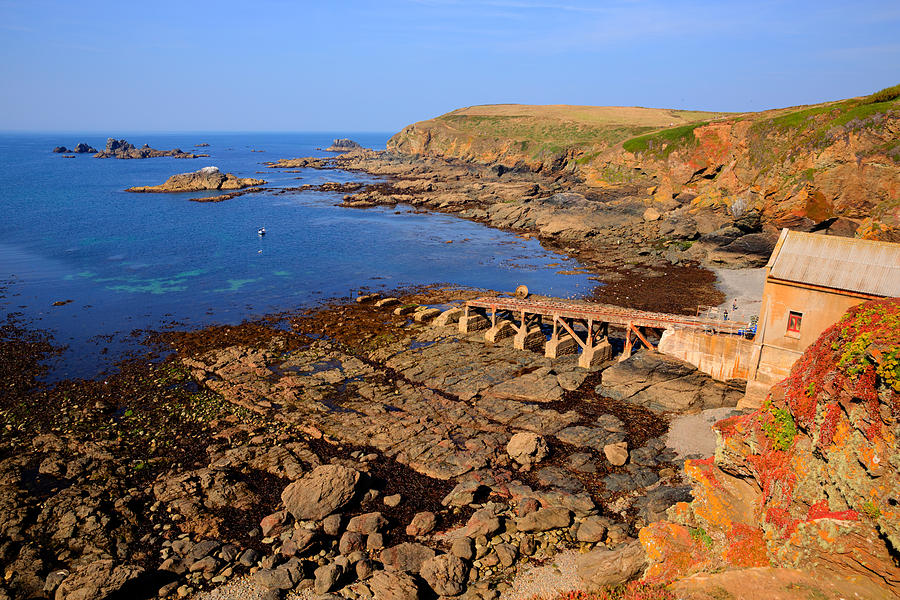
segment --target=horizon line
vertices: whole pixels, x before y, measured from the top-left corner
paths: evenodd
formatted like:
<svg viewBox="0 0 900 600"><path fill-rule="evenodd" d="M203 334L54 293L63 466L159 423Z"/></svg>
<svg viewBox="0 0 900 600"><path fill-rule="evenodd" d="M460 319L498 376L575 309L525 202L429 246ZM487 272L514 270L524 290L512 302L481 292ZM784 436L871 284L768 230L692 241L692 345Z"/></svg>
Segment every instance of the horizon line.
<svg viewBox="0 0 900 600"><path fill-rule="evenodd" d="M353 134L393 134L400 130L351 130L347 129L297 130L267 130L263 129L257 130L148 130L133 129L135 130L118 130L127 134L251 134L255 133L278 134L299 134L303 133L322 134L340 134L344 133ZM109 133L99 130L36 129L0 129L0 134L9 134L13 133L20 134L26 133L43 134L68 134L101 135L112 137Z"/></svg>

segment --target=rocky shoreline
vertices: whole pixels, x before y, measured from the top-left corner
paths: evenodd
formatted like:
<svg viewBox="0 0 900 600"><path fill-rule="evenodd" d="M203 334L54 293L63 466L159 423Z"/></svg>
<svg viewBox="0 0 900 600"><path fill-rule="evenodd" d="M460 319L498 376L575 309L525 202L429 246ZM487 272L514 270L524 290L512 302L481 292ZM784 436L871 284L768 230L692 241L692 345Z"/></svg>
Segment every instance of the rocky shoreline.
<svg viewBox="0 0 900 600"><path fill-rule="evenodd" d="M483 332L459 332L460 304L484 291L427 287L386 297L374 294L245 324L155 335L150 355L120 364L118 372L101 380L41 384L42 360L54 351L50 339L9 319L0 329L0 545L4 598L186 598L242 581L258 598L281 598L290 593L327 600L407 600L442 597L481 600L514 597L519 573L567 553L578 589L601 590L645 573L655 574L645 588L663 599L669 571L767 564L763 540L747 514L719 519L709 507L741 508L740 498L755 496L733 482L751 471L723 474L711 468L716 439L710 423L736 414L737 430L721 430L736 457L761 444L767 460L785 451L772 445L768 412L741 415L735 408L744 382L717 382L682 361L647 351L583 370L572 355L550 360L537 351L513 349L511 337L486 344ZM335 158L282 159L269 167L335 169L370 173L387 179L375 184L329 182L295 189L340 194L348 209L399 204L452 214L541 240L545 246L583 261L602 280L592 299L641 309L688 313L724 299L708 267L756 266L768 256L773 233L753 211L739 214L672 206L664 215L622 186L608 193L585 187L576 178L384 152L354 151ZM845 510L817 512L804 505L788 507L796 523L848 518ZM719 593L699 580L681 580L689 593ZM790 584L814 592L819 581L805 575ZM754 426L752 444L739 446L745 422ZM762 584L771 585L770 573L755 572ZM848 582L819 577L846 591ZM766 465L751 470L768 482ZM742 581L715 580L736 590ZM863 597L878 597L867 582Z"/></svg>
<svg viewBox="0 0 900 600"><path fill-rule="evenodd" d="M387 178L386 183L365 185L359 190L350 190L343 198L343 205L353 208L405 204L416 208L448 213L505 230L536 237L547 247L574 257L609 279L646 276L698 265L708 268L739 268L764 266L777 239L778 230L764 223L757 211L735 214L722 209L682 206L676 202L662 213L658 204L649 205L642 197L642 190L621 186L607 190L592 188L567 173L544 174L518 169L385 151L357 150L332 158L298 158L266 163L270 168L311 168L356 171ZM635 298L617 297L607 301L628 305L647 296L635 290ZM673 309L682 312L696 309L696 304Z"/></svg>
<svg viewBox="0 0 900 600"><path fill-rule="evenodd" d="M456 332L453 314L424 308L450 306L473 295L465 290L428 290L400 298L342 304L263 322L162 336L175 353L161 362L134 361L103 381L64 382L51 388L38 385L38 358L50 348L11 323L3 331L4 363L16 367L4 373L0 470L2 539L0 561L6 566L7 597L80 598L124 594L134 597L183 597L245 575L274 598L291 589L339 593L348 598L411 598L420 592L494 599L521 565L551 557L566 547L584 551L584 574L605 560L610 549L628 548L639 527L660 518L668 505L690 498L679 473L684 457L667 448L668 415L657 410L673 398L664 381L701 377L690 385L708 388L710 381L677 361L622 363L584 371L570 357L556 360ZM709 395L691 405L693 411L736 404L737 394L723 385L721 396ZM638 371L656 372L645 386L634 385Z"/></svg>

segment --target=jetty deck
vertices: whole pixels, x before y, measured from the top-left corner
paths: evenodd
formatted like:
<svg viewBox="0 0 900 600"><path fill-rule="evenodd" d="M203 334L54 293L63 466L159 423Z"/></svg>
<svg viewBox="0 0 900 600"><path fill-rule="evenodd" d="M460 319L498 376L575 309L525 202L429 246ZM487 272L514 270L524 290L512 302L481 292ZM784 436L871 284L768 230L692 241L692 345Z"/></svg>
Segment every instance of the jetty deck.
<svg viewBox="0 0 900 600"><path fill-rule="evenodd" d="M655 348L648 340L648 330L691 329L717 334L742 335L747 329L749 324L740 321L645 311L604 304L520 298L487 297L467 301L460 322L460 332L466 332L489 327L484 339L491 341L515 335L514 345L523 349L545 341L545 355L553 358L562 353L573 353L581 347L581 365L588 366L611 358L611 349L607 338L609 326L623 327L626 335L624 357L630 356L633 343L641 342L650 350ZM552 324L552 333L548 341L541 328L547 318Z"/></svg>

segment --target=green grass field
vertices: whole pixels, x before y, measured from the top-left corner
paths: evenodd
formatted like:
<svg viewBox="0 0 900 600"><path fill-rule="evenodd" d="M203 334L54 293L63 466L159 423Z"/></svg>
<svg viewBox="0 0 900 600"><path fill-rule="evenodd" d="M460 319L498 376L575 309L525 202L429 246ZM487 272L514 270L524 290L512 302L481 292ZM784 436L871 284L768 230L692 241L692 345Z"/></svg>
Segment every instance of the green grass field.
<svg viewBox="0 0 900 600"><path fill-rule="evenodd" d="M517 151L535 156L548 153L583 152L580 164L606 149L621 145L624 150L665 159L674 151L697 143L693 130L716 120L751 120L755 162L770 160L782 152L772 147L768 140L787 137L792 141L788 146L819 146L826 143L836 134L872 126L882 114L900 110L900 84L860 98L751 113L729 113L631 107L607 107L556 105L535 106L511 104L466 107L417 124L419 129L432 129L440 139L456 140L461 138L488 146L506 143Z"/></svg>

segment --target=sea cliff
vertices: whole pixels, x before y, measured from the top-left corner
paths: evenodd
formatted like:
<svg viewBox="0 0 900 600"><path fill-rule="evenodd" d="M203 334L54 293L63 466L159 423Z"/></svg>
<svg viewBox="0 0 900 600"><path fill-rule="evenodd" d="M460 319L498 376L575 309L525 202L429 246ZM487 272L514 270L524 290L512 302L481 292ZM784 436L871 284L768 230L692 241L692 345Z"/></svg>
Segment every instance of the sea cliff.
<svg viewBox="0 0 900 600"><path fill-rule="evenodd" d="M590 187L609 191L637 187L647 202L663 213L680 207L728 209L734 211L758 210L767 224L803 229L832 229L834 233L900 241L900 85L868 96L814 105L738 114L621 107L489 105L461 109L408 126L389 140L388 149L401 153L452 159L553 174L570 174Z"/></svg>

